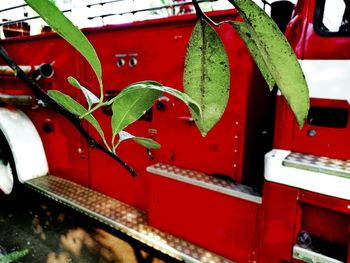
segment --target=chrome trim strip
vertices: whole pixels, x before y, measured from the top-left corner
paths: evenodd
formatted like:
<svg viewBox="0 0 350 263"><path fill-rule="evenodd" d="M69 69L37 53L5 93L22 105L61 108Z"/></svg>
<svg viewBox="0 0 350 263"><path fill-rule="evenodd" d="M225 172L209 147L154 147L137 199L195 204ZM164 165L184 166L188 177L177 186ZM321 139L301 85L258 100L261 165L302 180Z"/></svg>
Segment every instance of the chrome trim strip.
<svg viewBox="0 0 350 263"><path fill-rule="evenodd" d="M306 262L311 263L342 263L342 261L329 257L319 253L313 251L308 249L303 248L297 245L296 244L293 248L293 258L296 259Z"/></svg>
<svg viewBox="0 0 350 263"><path fill-rule="evenodd" d="M14 95L4 94L0 94L0 103L4 103L17 106L32 106L33 102L33 100L32 96L28 95Z"/></svg>

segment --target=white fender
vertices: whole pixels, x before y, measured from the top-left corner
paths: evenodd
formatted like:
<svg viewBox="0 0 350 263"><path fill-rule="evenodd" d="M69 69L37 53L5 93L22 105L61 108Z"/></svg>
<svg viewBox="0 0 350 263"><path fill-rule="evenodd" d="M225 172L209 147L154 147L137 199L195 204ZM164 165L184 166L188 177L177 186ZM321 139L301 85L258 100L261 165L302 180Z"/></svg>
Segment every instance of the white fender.
<svg viewBox="0 0 350 263"><path fill-rule="evenodd" d="M21 183L34 178L48 174L48 165L45 153L41 139L36 129L31 121L25 113L17 109L0 108L0 129L3 133L8 143L13 156L16 170L18 178ZM0 163L0 188L4 193L8 194L12 191L13 185L13 178L11 170L5 165Z"/></svg>

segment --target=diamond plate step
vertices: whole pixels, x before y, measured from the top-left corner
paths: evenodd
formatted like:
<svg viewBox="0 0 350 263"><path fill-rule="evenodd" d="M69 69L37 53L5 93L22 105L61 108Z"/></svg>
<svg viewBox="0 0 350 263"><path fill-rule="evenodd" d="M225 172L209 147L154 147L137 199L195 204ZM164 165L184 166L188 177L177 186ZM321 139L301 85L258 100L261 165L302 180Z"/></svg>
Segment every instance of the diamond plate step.
<svg viewBox="0 0 350 263"><path fill-rule="evenodd" d="M147 217L146 213L133 207L114 199L67 180L53 176L44 176L24 182L27 186L53 199L71 207L125 234L175 259L186 262L220 263L233 262L193 244L152 227L147 224Z"/></svg>
<svg viewBox="0 0 350 263"><path fill-rule="evenodd" d="M302 169L309 171L328 174L341 177L350 179L350 160L345 160L347 161L336 159L328 158L328 157L305 154L292 152L284 159L283 164L284 166Z"/></svg>
<svg viewBox="0 0 350 263"><path fill-rule="evenodd" d="M204 173L192 170L180 168L176 166L165 164L158 163L147 167L147 171L154 174L158 175L190 184L194 185L214 191L256 203L261 204L262 200L261 193L257 189L231 181L219 178L214 177Z"/></svg>

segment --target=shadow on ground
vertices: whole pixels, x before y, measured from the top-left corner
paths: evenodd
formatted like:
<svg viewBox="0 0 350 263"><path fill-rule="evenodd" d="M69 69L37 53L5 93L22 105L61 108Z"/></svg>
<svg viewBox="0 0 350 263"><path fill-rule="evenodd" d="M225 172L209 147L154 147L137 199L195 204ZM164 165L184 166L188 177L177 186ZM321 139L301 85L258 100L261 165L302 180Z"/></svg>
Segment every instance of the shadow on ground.
<svg viewBox="0 0 350 263"><path fill-rule="evenodd" d="M0 195L0 253L9 253L16 250L29 249L29 254L19 261L25 263L65 263L69 262L84 263L102 263L113 262L130 263L137 262L133 248L127 243L102 229L94 227L94 222L88 219L84 216L27 189L23 187L19 187L16 192L8 196ZM156 258L147 262L159 263L164 262ZM142 251L142 256L147 258L146 253Z"/></svg>

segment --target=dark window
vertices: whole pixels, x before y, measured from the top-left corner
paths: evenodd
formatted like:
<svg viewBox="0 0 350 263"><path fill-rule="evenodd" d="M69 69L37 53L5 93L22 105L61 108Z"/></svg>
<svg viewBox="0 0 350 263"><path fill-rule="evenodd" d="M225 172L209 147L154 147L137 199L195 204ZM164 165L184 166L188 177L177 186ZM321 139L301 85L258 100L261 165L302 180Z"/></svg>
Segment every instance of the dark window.
<svg viewBox="0 0 350 263"><path fill-rule="evenodd" d="M315 29L319 34L324 35L350 35L350 0L318 0L315 11L315 22L314 20Z"/></svg>
<svg viewBox="0 0 350 263"><path fill-rule="evenodd" d="M312 106L309 111L307 121L307 123L311 125L316 126L335 128L346 128L348 123L349 110L348 109L340 108L328 107Z"/></svg>

